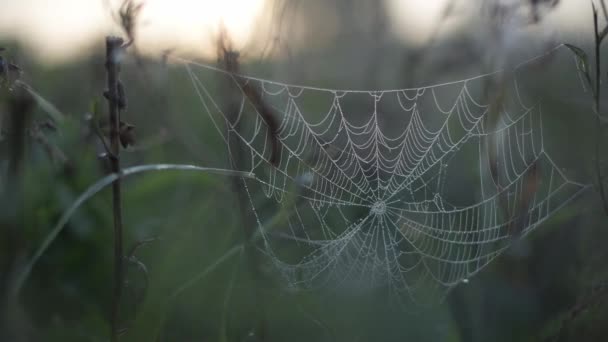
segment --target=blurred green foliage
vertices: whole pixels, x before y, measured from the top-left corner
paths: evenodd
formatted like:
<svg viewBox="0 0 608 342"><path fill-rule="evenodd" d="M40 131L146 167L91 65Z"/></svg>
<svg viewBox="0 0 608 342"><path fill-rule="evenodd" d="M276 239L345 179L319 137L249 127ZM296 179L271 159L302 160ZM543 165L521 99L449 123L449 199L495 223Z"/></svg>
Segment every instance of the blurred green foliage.
<svg viewBox="0 0 608 342"><path fill-rule="evenodd" d="M264 261L257 270L251 270L238 205L230 177L170 171L136 176L124 181L124 221L127 249L142 240L153 239L136 250L129 265L121 318L125 325L123 341L541 341L554 335L568 312L594 285L608 281L606 266L608 232L595 195L591 190L569 205L526 240L532 253L522 258L507 253L476 277L451 291L443 304L413 313L395 304L384 288L362 294L340 293L331 290L290 292ZM99 156L103 151L90 125L91 104L101 102L104 85L102 46L95 46L93 55L58 66L46 66L21 57L22 79L65 115L65 120L44 133L49 143L65 154L66 161L52 159L41 144L27 134L21 192L22 204L17 215L9 216L6 211L14 206L15 197L3 196L0 200L3 228L17 224L22 244L10 246L1 255L18 255L16 265L22 266L66 209L90 185L107 173L107 166ZM5 324L1 326L6 341L107 341L112 282L112 225L110 191L106 190L83 204L35 266L16 303L2 307ZM157 163L186 163L214 167L229 167L225 145L201 109L185 70L146 58L137 62L128 58L123 67L123 79L130 105L122 117L136 127L138 148L122 153L123 166ZM582 95L571 95L572 88L579 90L575 73L567 76L547 73L530 81L534 90L546 98L546 134L555 147L557 163L575 177L588 181L592 171L587 166L589 148L594 142L588 133L593 124L587 119L591 103ZM571 321L559 341L598 341L608 336L603 323L608 316L602 301ZM1 170L4 178L11 147L2 139ZM33 111L32 126L50 119L40 106ZM7 98L13 94L3 88L2 113L7 116ZM251 65L249 70L266 70L267 64ZM309 104L313 112L324 107L314 102ZM465 198L475 195L464 191L456 195ZM565 93L554 93L553 88L566 89ZM0 274L4 281L10 281L8 274Z"/></svg>

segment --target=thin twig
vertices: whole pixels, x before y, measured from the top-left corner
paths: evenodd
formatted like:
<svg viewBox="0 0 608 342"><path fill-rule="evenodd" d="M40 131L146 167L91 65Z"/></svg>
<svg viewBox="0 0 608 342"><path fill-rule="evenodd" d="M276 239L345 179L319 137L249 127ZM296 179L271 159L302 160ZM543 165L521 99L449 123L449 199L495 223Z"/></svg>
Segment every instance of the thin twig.
<svg viewBox="0 0 608 342"><path fill-rule="evenodd" d="M601 0L600 3L605 20L607 20L608 22L608 10L604 1L605 0Z"/></svg>
<svg viewBox="0 0 608 342"><path fill-rule="evenodd" d="M273 166L278 167L280 163L280 157L281 151L278 139L278 124L272 112L263 99L259 91L239 77L239 53L232 48L232 43L223 27L218 42L218 61L224 64L225 70L229 72L234 85L230 82L227 91L229 98L226 111L232 118L231 122L226 123L236 132L242 130L237 107L233 99L237 93L242 93L253 107L255 111L264 121L268 129L268 137L270 141L271 149L269 161ZM254 333L261 342L265 340L266 325L262 291L259 282L260 277L258 255L252 238L255 233L255 225L250 213L246 209L246 204L249 200L248 195L243 189L240 182L244 182L244 179L235 179L233 185L237 196L244 235L243 253L245 254L251 279L254 284L252 296L257 313L258 325L254 329ZM234 141L235 148L234 153L230 153L230 160L234 167L239 170L244 169L243 157L246 153L241 142ZM240 94L235 97L240 98Z"/></svg>
<svg viewBox="0 0 608 342"><path fill-rule="evenodd" d="M594 3L592 3L594 29L595 79L592 83L587 69L585 72L586 78L589 84L592 88L594 104L594 112L596 119L596 135L595 158L595 164L598 190L602 201L604 211L608 216L608 204L604 182L604 177L601 166L601 144L603 129L602 121L606 119L601 114L600 102L601 90L601 45L603 40L607 35L603 32L608 32L608 25L600 32L599 25L598 10ZM562 319L556 333L546 340L555 342L559 341L571 322L582 313L600 302L603 297L608 293L608 287L605 283L598 286L593 290L591 295L583 298L577 302L575 306L568 312L566 318ZM605 17L608 17L604 0L601 0L600 3Z"/></svg>
<svg viewBox="0 0 608 342"><path fill-rule="evenodd" d="M120 56L123 51L123 39L118 37L106 37L106 53L107 91L106 96L109 106L110 136L110 146L112 154L109 156L112 173L121 174L120 159L120 104L122 100L119 97L119 86ZM111 338L112 342L118 341L120 329L119 324L119 311L124 278L123 259L123 230L122 215L121 182L119 177L112 185L113 219L114 223L114 287L111 312Z"/></svg>
<svg viewBox="0 0 608 342"><path fill-rule="evenodd" d="M594 98L594 111L596 115L596 136L595 161L596 173L599 193L602 201L604 211L608 216L608 202L604 186L601 166L600 153L601 155L602 126L600 110L601 74L601 63L600 56L601 42L602 42L599 29L598 16L597 8L593 4L593 11L595 46L595 81L593 94Z"/></svg>

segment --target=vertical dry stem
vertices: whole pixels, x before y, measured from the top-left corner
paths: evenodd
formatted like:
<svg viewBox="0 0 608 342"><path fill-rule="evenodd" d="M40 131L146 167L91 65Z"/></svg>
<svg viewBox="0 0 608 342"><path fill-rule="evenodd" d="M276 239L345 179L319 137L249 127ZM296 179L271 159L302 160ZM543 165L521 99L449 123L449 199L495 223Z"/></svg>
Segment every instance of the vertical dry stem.
<svg viewBox="0 0 608 342"><path fill-rule="evenodd" d="M106 55L107 87L106 97L108 101L109 109L110 133L110 147L111 151L110 158L111 171L118 174L121 172L120 159L120 108L119 87L120 57L123 47L123 39L116 37L106 37ZM119 331L119 312L124 274L123 269L123 238L122 215L121 190L121 181L119 177L112 185L113 219L114 225L114 287L112 300L111 317L111 340L114 342L118 341Z"/></svg>
<svg viewBox="0 0 608 342"><path fill-rule="evenodd" d="M604 211L608 216L608 201L603 182L604 178L601 166L601 146L603 126L601 120L600 96L601 88L601 62L600 58L601 48L601 39L598 20L598 12L594 5L593 9L595 48L595 81L593 94L594 96L594 109L596 117L596 139L595 158L598 187Z"/></svg>

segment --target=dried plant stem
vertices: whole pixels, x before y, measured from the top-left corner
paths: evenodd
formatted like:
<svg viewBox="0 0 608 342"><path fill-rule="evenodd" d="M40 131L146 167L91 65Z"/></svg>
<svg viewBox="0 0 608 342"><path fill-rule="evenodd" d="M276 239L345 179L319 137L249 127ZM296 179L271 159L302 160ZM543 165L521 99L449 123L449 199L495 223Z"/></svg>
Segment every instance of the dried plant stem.
<svg viewBox="0 0 608 342"><path fill-rule="evenodd" d="M119 60L123 47L123 39L116 37L106 37L106 53L107 91L106 96L109 106L110 136L110 143L111 155L109 155L111 168L112 173L121 174L120 157L120 115L119 80L120 64ZM123 243L122 203L121 196L121 179L117 178L112 185L113 218L114 226L114 286L111 311L111 340L114 342L118 341L119 331L119 312L124 278L123 261L124 250Z"/></svg>
<svg viewBox="0 0 608 342"><path fill-rule="evenodd" d="M10 199L11 203L3 201L4 206L0 213L0 232L3 236L0 240L0 340L14 340L21 332L13 326L16 309L18 308L18 302L16 298L11 296L10 293L14 287L16 276L25 252L25 239L23 233L25 221L25 212L24 175L27 131L31 118L34 101L26 92L19 91L10 95L8 103L9 126L8 135L8 163L6 173L6 178L2 183L0 194L2 198Z"/></svg>
<svg viewBox="0 0 608 342"><path fill-rule="evenodd" d="M600 31L599 26L598 9L592 2L594 31L594 52L595 78L592 82L587 68L585 71L585 76L588 83L592 89L593 99L593 108L596 119L596 128L595 163L597 183L598 190L600 195L604 212L608 217L608 200L604 183L604 176L601 163L601 146L604 130L603 120L605 120L601 113L601 104L600 100L601 92L601 45L608 32L608 26L606 26ZM587 298L580 299L570 311L566 317L561 321L557 331L551 340L554 342L560 341L564 332L574 320L577 317L583 312L600 302L606 296L608 288L604 283L594 290L592 295ZM604 0L599 1L605 17L608 21L608 17Z"/></svg>
<svg viewBox="0 0 608 342"><path fill-rule="evenodd" d="M603 181L604 178L601 166L601 145L603 129L600 104L601 80L601 48L602 38L599 28L597 8L593 7L594 25L595 61L595 81L593 94L594 96L594 108L596 119L596 136L595 161L596 173L599 193L602 201L604 211L608 216L608 201Z"/></svg>

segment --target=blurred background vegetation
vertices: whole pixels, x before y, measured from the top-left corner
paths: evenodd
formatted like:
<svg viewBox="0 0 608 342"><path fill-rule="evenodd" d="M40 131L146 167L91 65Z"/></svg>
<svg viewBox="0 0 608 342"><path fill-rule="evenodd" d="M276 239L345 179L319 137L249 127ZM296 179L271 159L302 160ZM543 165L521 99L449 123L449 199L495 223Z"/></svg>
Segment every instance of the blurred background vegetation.
<svg viewBox="0 0 608 342"><path fill-rule="evenodd" d="M573 0L453 1L275 0L253 5L244 1L204 1L192 8L190 2L148 1L127 16L122 1L57 1L55 5L3 0L2 93L0 100L0 191L0 341L109 341L113 278L113 224L110 187L83 203L36 263L17 297L12 292L17 278L62 215L89 186L109 173L108 159L96 133L96 122L107 131L106 77L103 38L108 32L135 39L122 62L121 77L129 103L122 119L134 127L134 144L121 152L123 167L155 163L180 163L229 169L226 146L206 116L201 115L201 105L182 66L171 62L174 55L216 63L217 27L221 17L240 54L242 73L298 84L353 89L400 88L460 79L508 67L563 43L573 43L591 55L593 39L591 1ZM506 253L468 282L452 290L440 305L414 312L392 304L385 287L357 294L326 291L289 292L260 254L255 264L241 247L246 239L242 216L238 215L239 196L227 175L167 171L134 176L123 180L123 195L126 283L120 305L121 341L606 341L608 230L598 193L591 188L528 237L529 253L523 256ZM571 178L583 183L595 182L593 98L581 83L570 51L563 49L534 73L531 90L544 98L545 136L558 164ZM46 16L56 11L76 26L60 29L61 19ZM189 23L207 21L214 31L205 26L186 27L180 18ZM451 195L469 199L471 191Z"/></svg>

